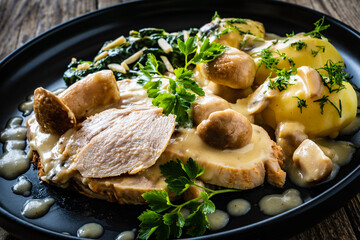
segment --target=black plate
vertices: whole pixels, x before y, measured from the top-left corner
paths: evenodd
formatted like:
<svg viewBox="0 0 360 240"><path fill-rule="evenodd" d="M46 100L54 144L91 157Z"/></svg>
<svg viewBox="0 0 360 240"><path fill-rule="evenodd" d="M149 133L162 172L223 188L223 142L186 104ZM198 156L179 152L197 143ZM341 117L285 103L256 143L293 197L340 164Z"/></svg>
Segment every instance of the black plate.
<svg viewBox="0 0 360 240"><path fill-rule="evenodd" d="M211 0L193 1L176 0L174 1L143 1L115 6L88 14L56 27L34 39L15 51L0 63L0 99L1 105L0 126L4 126L11 116L21 116L18 107L35 88L41 86L51 90L65 86L62 80L62 75L72 56L81 59L92 59L105 41L123 35L127 35L129 30L150 27L165 28L168 32L195 27L199 27L208 22L216 10L223 17L236 17L249 18L263 22L267 31L282 35L286 33L312 30L314 22L323 16L318 12L283 2L225 0L220 1ZM68 232L76 236L77 229L85 223L94 222L99 223L106 229L101 239L114 239L119 232L136 228L139 224L137 217L146 207L122 206L98 200L89 199L78 194L39 183L35 170L31 168L25 175L35 184L30 198L14 195L11 191L11 186L17 181L0 179L0 225L17 236L24 238L32 237L48 239L61 238L74 238L59 233ZM270 237L289 236L303 229L342 205L344 201L359 191L360 175L359 150L350 163L342 168L335 179L316 188L304 189L295 186L288 180L284 189L278 189L266 184L264 186L237 194L230 194L214 200L218 208L224 210L228 201L236 197L249 200L252 205L251 211L243 217L232 217L227 227L218 232L208 232L205 236L193 239L208 239L219 238L226 239L231 236ZM360 86L360 52L352 49L360 44L360 35L356 31L332 18L327 16L325 21L331 24L331 28L326 31L326 35L341 53L347 65L347 71L354 76L352 80L354 84ZM295 209L273 217L266 216L260 212L257 203L267 193L279 193L290 187L298 188L305 203ZM19 212L27 199L47 197L51 196L57 200L48 214L41 218L33 220L26 219ZM356 144L360 144L360 137L358 133L348 138Z"/></svg>

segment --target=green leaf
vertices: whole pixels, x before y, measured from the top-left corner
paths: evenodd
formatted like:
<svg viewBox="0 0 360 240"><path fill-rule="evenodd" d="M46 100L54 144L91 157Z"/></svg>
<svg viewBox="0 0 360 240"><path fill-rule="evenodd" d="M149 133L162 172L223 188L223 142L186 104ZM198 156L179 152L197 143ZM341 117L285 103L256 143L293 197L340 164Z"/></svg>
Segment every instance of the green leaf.
<svg viewBox="0 0 360 240"><path fill-rule="evenodd" d="M141 222L140 224L140 228L138 238L141 239L149 239L152 234L156 231L159 225L161 225L162 221L162 215L148 209L149 210L144 211L138 218Z"/></svg>
<svg viewBox="0 0 360 240"><path fill-rule="evenodd" d="M190 214L188 217L185 222L185 226L188 227L186 233L192 236L198 236L204 234L207 228L209 228L209 223L206 215L204 214L200 211L200 205L197 210Z"/></svg>
<svg viewBox="0 0 360 240"><path fill-rule="evenodd" d="M184 193L192 184L192 181L187 178L183 176L182 177L174 178L170 178L165 180L168 185L168 188L173 191L178 195L180 195Z"/></svg>
<svg viewBox="0 0 360 240"><path fill-rule="evenodd" d="M168 213L163 216L163 220L164 224L169 226L170 228L170 233L173 237L178 238L182 235L182 228L184 227L185 223L185 221L181 213L179 212L170 212L172 213Z"/></svg>
<svg viewBox="0 0 360 240"><path fill-rule="evenodd" d="M198 164L191 158L189 158L189 159L186 164L185 164L183 169L189 177L191 179L195 179L203 174L204 170L204 168L200 169L199 168Z"/></svg>
<svg viewBox="0 0 360 240"><path fill-rule="evenodd" d="M315 29L309 32L304 34L304 36L310 36L314 38L319 38L326 37L320 32L323 31L330 27L330 24L323 26L325 18L325 16L323 16L323 17L314 23L315 27Z"/></svg>
<svg viewBox="0 0 360 240"><path fill-rule="evenodd" d="M167 92L162 92L164 93L158 94L154 99L153 97L152 104L155 106L159 107L163 109L163 114L167 115L173 112L174 106L175 100L176 102L176 97L173 95Z"/></svg>
<svg viewBox="0 0 360 240"><path fill-rule="evenodd" d="M218 18L220 19L220 17L217 11L216 10L212 18L212 21Z"/></svg>
<svg viewBox="0 0 360 240"><path fill-rule="evenodd" d="M187 174L183 169L183 164L178 158L176 161L172 160L169 162L160 166L161 174L166 178L177 178L183 176L187 176Z"/></svg>
<svg viewBox="0 0 360 240"><path fill-rule="evenodd" d="M196 53L194 57L191 61L192 63L197 64L209 62L213 61L215 58L223 54L225 50L229 48L230 47L225 46L215 42L209 43L209 38L206 38L201 47L199 53Z"/></svg>
<svg viewBox="0 0 360 240"><path fill-rule="evenodd" d="M162 223L157 229L156 233L155 231L156 237L156 239L159 240L165 240L169 238L170 236L170 228L169 226Z"/></svg>
<svg viewBox="0 0 360 240"><path fill-rule="evenodd" d="M185 56L187 56L195 52L197 48L194 37L189 37L185 42L185 43L180 39L178 39L178 43L179 49Z"/></svg>
<svg viewBox="0 0 360 240"><path fill-rule="evenodd" d="M164 190L163 190L160 192L156 190L153 191L144 193L142 196L146 201L149 205L152 210L158 213L162 212L170 208L171 206L167 204L170 202L169 197L166 191Z"/></svg>
<svg viewBox="0 0 360 240"><path fill-rule="evenodd" d="M212 213L216 210L215 205L209 198L209 196L206 192L202 191L201 194L201 198L202 196L203 201L200 207L200 211L204 214L207 214Z"/></svg>

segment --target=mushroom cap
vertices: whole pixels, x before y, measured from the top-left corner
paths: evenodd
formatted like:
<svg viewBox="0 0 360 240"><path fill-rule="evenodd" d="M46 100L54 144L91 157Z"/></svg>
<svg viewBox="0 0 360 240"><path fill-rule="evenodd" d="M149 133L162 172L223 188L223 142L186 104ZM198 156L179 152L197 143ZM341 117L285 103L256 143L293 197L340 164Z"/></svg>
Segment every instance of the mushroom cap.
<svg viewBox="0 0 360 240"><path fill-rule="evenodd" d="M256 71L256 66L254 60L246 53L235 48L228 48L221 56L217 57L214 61L203 64L203 72L207 79L212 81L218 84L224 85L234 89L245 89L251 86L254 80Z"/></svg>
<svg viewBox="0 0 360 240"><path fill-rule="evenodd" d="M210 115L208 119L201 122L198 126L196 130L197 134L201 137L204 142L213 147L221 149L233 149L240 148L247 145L250 141L252 136L252 126L249 120L240 113L230 109L226 109L228 110L214 112Z"/></svg>

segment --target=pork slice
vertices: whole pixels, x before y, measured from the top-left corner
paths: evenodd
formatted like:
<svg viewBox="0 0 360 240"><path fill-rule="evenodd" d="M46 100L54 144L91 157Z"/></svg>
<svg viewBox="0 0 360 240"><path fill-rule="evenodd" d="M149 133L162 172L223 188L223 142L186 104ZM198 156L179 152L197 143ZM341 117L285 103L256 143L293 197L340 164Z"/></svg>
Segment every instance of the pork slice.
<svg viewBox="0 0 360 240"><path fill-rule="evenodd" d="M77 131L74 136L73 142L78 148L75 159L77 169L83 177L100 178L112 177L127 173L131 175L137 173L154 165L156 161L165 149L170 139L175 127L175 116L166 116L162 114L162 109L154 108L140 108L133 107L122 110L118 109L109 109L93 116L82 123L82 128Z"/></svg>
<svg viewBox="0 0 360 240"><path fill-rule="evenodd" d="M281 168L283 161L281 150L270 138L266 131L262 128L256 125L252 125L252 137L249 144L241 148L235 149L227 149L223 150L212 147L208 145L196 134L194 129L180 129L178 134L171 139L170 143L164 152L162 157L169 159L174 159L178 158L185 162L191 157L201 166L205 168L204 174L200 178L203 182L225 187L229 188L246 189L250 189L258 186L264 183L266 177L268 182L273 185L280 187L284 185L286 174Z"/></svg>

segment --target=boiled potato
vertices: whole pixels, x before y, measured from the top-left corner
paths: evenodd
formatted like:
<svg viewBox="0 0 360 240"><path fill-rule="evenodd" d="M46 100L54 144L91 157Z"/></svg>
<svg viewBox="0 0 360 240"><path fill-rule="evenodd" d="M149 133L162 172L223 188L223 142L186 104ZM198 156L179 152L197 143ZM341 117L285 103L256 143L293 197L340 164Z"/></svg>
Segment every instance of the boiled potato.
<svg viewBox="0 0 360 240"><path fill-rule="evenodd" d="M268 106L262 113L263 118L265 122L275 129L278 124L282 122L292 121L302 123L305 127L305 133L308 134L310 138L315 137L326 137L324 136L336 137L341 129L348 125L355 118L357 109L357 96L351 84L347 82L343 82L346 88L338 92L335 91L330 93L327 87L323 87L319 96L321 97L312 97L308 92L306 84L299 75L294 75L289 82L294 85L288 85L287 89L280 92L276 97L272 98ZM321 113L320 103L315 101L323 97L328 95L328 99L340 110L339 101L340 99L342 106L341 117L335 107L328 101L324 103L323 109L323 113ZM298 98L306 100L307 107L303 107L301 111L298 105Z"/></svg>
<svg viewBox="0 0 360 240"><path fill-rule="evenodd" d="M218 32L228 32L220 36L220 39L214 40L221 44L232 47L240 49L243 39L246 34L250 34L255 36L259 38L264 38L265 34L265 30L263 24L259 22L248 19L242 19L240 20L236 18L225 18L220 20L214 20L211 24L217 24L217 21L220 21L218 29Z"/></svg>
<svg viewBox="0 0 360 240"><path fill-rule="evenodd" d="M288 59L291 58L297 68L304 66L309 66L315 68L319 68L324 66L329 59L335 63L339 62L343 62L343 59L339 53L331 43L327 39L323 39L313 38L309 36L305 36L301 34L295 36L288 39L288 41L284 40L279 40L277 44L271 44L269 50L273 51L272 52L272 56L280 60L277 66L280 69L286 68L288 71L291 67ZM257 71L255 79L255 84L258 85L262 84L269 75L271 71L262 65ZM261 59L260 54L254 54L254 60L257 66L259 66ZM307 45L297 50L296 45L299 40ZM282 59L277 53L274 53L278 51L286 54L286 59ZM250 52L253 53L260 52L262 49L256 48ZM275 77L277 74L273 73L272 77Z"/></svg>

